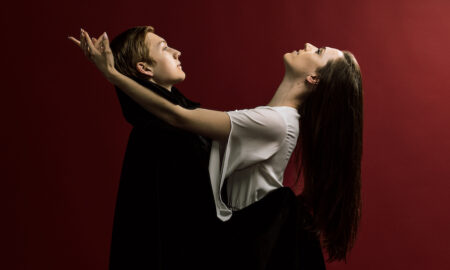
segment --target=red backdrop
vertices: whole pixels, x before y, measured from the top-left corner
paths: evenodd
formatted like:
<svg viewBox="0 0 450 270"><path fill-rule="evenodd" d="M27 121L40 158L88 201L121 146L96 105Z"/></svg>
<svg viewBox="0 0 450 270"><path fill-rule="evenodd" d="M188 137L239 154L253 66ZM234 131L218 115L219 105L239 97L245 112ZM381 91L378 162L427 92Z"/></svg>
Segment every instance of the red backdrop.
<svg viewBox="0 0 450 270"><path fill-rule="evenodd" d="M365 97L363 180L363 216L359 237L346 265L342 263L329 264L329 269L442 269L450 265L450 216L450 168L450 108L449 55L450 35L449 2L436 0L308 1L281 0L277 1L97 1L67 3L51 0L31 3L11 2L3 5L1 12L2 34L2 100L1 165L2 245L5 249L0 265L1 269L107 269L113 213L121 165L130 127L123 118L113 88L84 57L79 49L66 39L67 35L78 35L80 26L97 35L106 30L111 38L129 27L137 25L153 25L157 32L183 53L181 59L188 78L178 87L188 96L203 103L205 107L223 110L252 107L266 104L281 80L283 73L282 54L301 48L305 42L350 50L356 55L362 69Z"/></svg>

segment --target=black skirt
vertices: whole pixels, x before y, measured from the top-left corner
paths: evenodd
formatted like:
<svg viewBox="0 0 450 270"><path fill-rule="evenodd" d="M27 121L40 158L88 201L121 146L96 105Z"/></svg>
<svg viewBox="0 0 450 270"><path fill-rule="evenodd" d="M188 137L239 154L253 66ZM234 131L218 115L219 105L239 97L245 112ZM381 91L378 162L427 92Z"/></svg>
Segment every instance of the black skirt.
<svg viewBox="0 0 450 270"><path fill-rule="evenodd" d="M317 234L306 229L311 224L311 216L303 205L301 196L296 197L290 188L284 187L271 192L262 199L243 209L235 212L230 220L224 223L222 246L224 256L219 268L226 269L266 270L271 269L325 269L325 264L319 240Z"/></svg>

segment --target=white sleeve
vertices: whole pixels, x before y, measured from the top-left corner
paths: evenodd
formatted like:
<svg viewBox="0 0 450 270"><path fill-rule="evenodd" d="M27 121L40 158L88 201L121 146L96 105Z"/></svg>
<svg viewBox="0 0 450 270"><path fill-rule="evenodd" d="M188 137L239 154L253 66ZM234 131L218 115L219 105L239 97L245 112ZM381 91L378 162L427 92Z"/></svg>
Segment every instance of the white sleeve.
<svg viewBox="0 0 450 270"><path fill-rule="evenodd" d="M237 170L243 169L270 158L278 151L284 140L287 133L287 126L283 117L279 112L270 107L259 107L254 109L228 112L231 123L231 128L227 143L224 147L223 152L223 156L221 156L220 145L218 141L213 142L210 155L209 170L216 205L217 215L223 221L228 220L231 216L232 212L223 202L220 195L224 180Z"/></svg>

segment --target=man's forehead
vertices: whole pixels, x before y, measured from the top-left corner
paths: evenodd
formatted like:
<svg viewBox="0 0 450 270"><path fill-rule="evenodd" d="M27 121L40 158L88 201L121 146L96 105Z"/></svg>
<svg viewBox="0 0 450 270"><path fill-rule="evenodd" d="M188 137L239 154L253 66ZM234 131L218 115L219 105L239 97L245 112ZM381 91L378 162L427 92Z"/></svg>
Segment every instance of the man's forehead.
<svg viewBox="0 0 450 270"><path fill-rule="evenodd" d="M149 32L146 37L147 43L148 41L151 45L155 45L156 46L162 43L166 42L163 38L151 32Z"/></svg>

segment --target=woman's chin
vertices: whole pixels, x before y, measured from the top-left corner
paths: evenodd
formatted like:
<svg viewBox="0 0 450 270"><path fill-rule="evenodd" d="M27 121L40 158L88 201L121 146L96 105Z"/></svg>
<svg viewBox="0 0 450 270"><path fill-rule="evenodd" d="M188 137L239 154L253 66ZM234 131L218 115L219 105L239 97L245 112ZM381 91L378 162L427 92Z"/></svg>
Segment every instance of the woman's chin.
<svg viewBox="0 0 450 270"><path fill-rule="evenodd" d="M289 65L289 63L293 60L292 58L294 57L293 53L288 53L290 52L286 53L283 56L284 63L287 65Z"/></svg>
<svg viewBox="0 0 450 270"><path fill-rule="evenodd" d="M287 70L291 68L290 53L286 53L283 57L283 61L285 66L285 70Z"/></svg>

